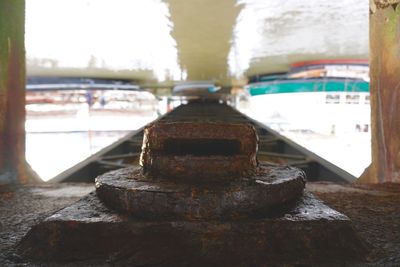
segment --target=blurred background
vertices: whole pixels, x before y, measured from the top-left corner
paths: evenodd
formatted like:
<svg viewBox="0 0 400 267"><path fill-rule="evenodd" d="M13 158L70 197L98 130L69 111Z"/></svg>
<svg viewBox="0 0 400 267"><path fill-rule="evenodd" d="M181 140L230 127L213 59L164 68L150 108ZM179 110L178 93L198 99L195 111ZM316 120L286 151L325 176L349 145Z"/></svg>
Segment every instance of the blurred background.
<svg viewBox="0 0 400 267"><path fill-rule="evenodd" d="M27 85L26 104L27 160L43 180L48 180L103 148L187 101L188 97L197 94L199 88L205 88L207 94L224 94L230 104L246 114L354 175L358 177L371 162L368 45L368 0L323 1L319 0L227 0L223 1L131 0L26 0L26 27Z"/></svg>

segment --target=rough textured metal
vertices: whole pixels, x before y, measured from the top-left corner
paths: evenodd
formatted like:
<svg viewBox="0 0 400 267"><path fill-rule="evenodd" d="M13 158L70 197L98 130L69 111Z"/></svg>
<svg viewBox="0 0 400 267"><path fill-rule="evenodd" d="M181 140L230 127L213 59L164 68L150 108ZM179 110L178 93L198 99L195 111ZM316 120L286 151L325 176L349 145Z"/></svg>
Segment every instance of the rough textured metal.
<svg viewBox="0 0 400 267"><path fill-rule="evenodd" d="M298 199L302 194L305 184L305 177L304 172L298 169L289 167L275 167L264 165L259 165L256 158L258 138L253 126L246 124L233 124L199 121L201 122L158 122L145 127L141 157L141 168L127 168L104 174L96 179L96 191L100 199L110 207L122 211L138 218L144 218L156 220L171 219L184 219L188 220L209 219L238 219L255 216L264 216L272 211L281 210L285 205Z"/></svg>
<svg viewBox="0 0 400 267"><path fill-rule="evenodd" d="M260 266L266 263L282 262L303 264L320 262L333 263L358 258L364 253L364 246L355 234L347 217L329 208L311 194L307 192L291 211L278 215L274 218L260 218L251 220L222 222L214 221L182 221L178 220L157 222L139 220L120 215L108 209L92 194L71 206L59 211L31 229L19 246L21 253L27 257L42 261L53 260L108 259L122 257L132 265L177 266L181 264L205 266L204 264L212 262L225 266Z"/></svg>
<svg viewBox="0 0 400 267"><path fill-rule="evenodd" d="M139 169L133 167L110 172L96 178L96 191L99 198L109 207L129 214L137 218L144 218L157 220L174 219L196 220L201 219L236 219L265 216L285 209L287 204L292 204L302 195L305 184L305 175L301 170L290 167L274 167L260 166L255 175L236 179L232 181L208 183L185 182L168 179L152 179L143 175Z"/></svg>
<svg viewBox="0 0 400 267"><path fill-rule="evenodd" d="M254 173L257 166L257 162L256 158L258 138L254 127L248 124L217 123L203 122L160 122L147 126L144 131L143 145L140 163L145 174L154 177L167 177L177 179L190 180L212 180L231 179L247 175Z"/></svg>
<svg viewBox="0 0 400 267"><path fill-rule="evenodd" d="M213 123L201 121L194 123L192 119L187 117L175 123L159 122L146 128L141 159L142 167L129 167L104 174L96 179L96 195L91 195L79 202L58 212L33 228L19 245L22 255L35 259L57 261L61 260L123 258L131 265L186 266L204 266L208 265L237 266L262 265L275 262L290 262L301 263L353 259L362 255L363 247L351 228L349 219L324 205L308 193L304 194L305 172L295 168L258 164L256 156L258 139L254 127L244 124ZM112 158L121 158L117 153ZM289 158L298 158L295 154Z"/></svg>

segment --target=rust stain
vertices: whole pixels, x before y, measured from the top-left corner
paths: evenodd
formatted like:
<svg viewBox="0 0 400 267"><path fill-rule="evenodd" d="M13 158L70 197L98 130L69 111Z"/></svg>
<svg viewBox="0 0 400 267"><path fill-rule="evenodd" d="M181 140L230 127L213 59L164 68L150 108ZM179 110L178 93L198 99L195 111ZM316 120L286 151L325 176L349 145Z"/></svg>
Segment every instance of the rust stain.
<svg viewBox="0 0 400 267"><path fill-rule="evenodd" d="M368 178L363 178L363 182L400 182L399 175L399 160L398 151L400 151L400 96L399 92L400 88L400 47L400 10L395 6L390 5L396 4L400 1L375 1L376 6L379 7L376 11L370 14L370 64L371 82L370 86L371 90L371 113L372 135L372 164L370 168L370 174Z"/></svg>
<svg viewBox="0 0 400 267"><path fill-rule="evenodd" d="M385 8L391 6L392 6L395 10L397 6L400 2L400 0L371 0L371 2L373 1L378 8Z"/></svg>

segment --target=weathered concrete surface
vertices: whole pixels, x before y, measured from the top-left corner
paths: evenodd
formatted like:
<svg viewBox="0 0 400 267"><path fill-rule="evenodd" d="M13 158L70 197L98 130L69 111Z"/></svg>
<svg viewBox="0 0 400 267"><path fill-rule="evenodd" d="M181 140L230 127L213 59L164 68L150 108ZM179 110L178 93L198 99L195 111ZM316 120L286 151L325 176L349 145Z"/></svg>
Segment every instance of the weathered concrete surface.
<svg viewBox="0 0 400 267"><path fill-rule="evenodd" d="M364 252L364 247L355 234L347 217L329 208L307 191L294 209L273 218L262 218L243 221L166 221L154 222L125 217L107 209L93 193L76 203L52 215L31 229L18 247L22 255L32 260L43 261L51 260L64 261L91 259L106 259L114 261L121 257L132 266L137 265L175 266L180 265L203 265L210 262L226 266L251 266L278 262L305 264L312 262L341 263L359 258Z"/></svg>
<svg viewBox="0 0 400 267"><path fill-rule="evenodd" d="M185 182L168 179L151 179L142 174L140 169L133 167L109 172L96 178L96 191L99 198L109 207L140 218L148 218L156 220L175 219L195 220L202 219L241 219L249 217L259 217L287 209L286 205L292 204L302 196L306 181L304 172L299 169L290 167L269 167L261 165L256 175L248 177L238 178L232 181L208 183L197 183Z"/></svg>
<svg viewBox="0 0 400 267"><path fill-rule="evenodd" d="M257 165L256 155L257 151L258 139L255 128L249 124L236 124L220 122L218 123L199 121L193 121L191 122L171 122L167 123L161 122L151 124L145 128L141 158L140 163L143 168L144 173L153 177L180 178L184 180L190 179L195 180L213 180L230 179L247 175L253 173Z"/></svg>
<svg viewBox="0 0 400 267"><path fill-rule="evenodd" d="M361 177L359 181L365 183L400 182L400 92L400 7L397 1L371 1L370 8L370 73L371 81L370 85L371 99L372 158L372 164Z"/></svg>
<svg viewBox="0 0 400 267"><path fill-rule="evenodd" d="M5 184L18 181L22 183L28 182L27 169L25 163L25 132L24 128L25 114L25 48L24 44L25 10L25 0L2 0L0 3L0 184Z"/></svg>

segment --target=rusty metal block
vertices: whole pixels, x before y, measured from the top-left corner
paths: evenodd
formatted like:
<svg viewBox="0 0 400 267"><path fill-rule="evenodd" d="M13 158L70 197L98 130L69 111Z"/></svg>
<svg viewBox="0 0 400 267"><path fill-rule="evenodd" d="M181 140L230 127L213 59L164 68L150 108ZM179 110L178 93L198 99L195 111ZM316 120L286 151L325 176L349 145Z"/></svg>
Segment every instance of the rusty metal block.
<svg viewBox="0 0 400 267"><path fill-rule="evenodd" d="M222 182L195 183L162 179L152 179L141 173L140 169L133 167L109 172L96 178L96 189L97 195L109 208L121 211L134 217L156 220L176 219L191 220L217 219L228 220L235 220L262 216L267 217L285 210L292 205L302 196L305 185L305 177L304 172L296 168L288 167L277 167L271 168L261 165L258 169L256 174L247 178L238 178L232 181Z"/></svg>
<svg viewBox="0 0 400 267"><path fill-rule="evenodd" d="M161 122L146 127L141 157L141 167L134 166L106 173L96 178L96 195L92 194L79 202L56 213L32 229L21 242L19 248L23 256L41 260L102 259L118 258L125 261L122 265L185 266L263 266L268 263L308 263L331 262L339 258L346 260L362 256L365 250L355 234L347 217L327 207L305 190L305 172L293 167L274 167L258 163L256 156L258 139L254 128L250 125L202 122L179 122L169 123Z"/></svg>
<svg viewBox="0 0 400 267"><path fill-rule="evenodd" d="M296 168L286 167L271 168L271 166L259 165L256 158L258 137L253 126L246 124L236 124L201 122L185 122L163 123L158 122L145 128L141 159L141 168L135 167L122 169L104 174L96 178L96 191L99 198L109 207L123 212L138 218L143 218L155 220L176 219L192 220L207 219L239 219L257 216L269 216L274 211L281 211L301 197L305 186L305 177L304 172Z"/></svg>
<svg viewBox="0 0 400 267"><path fill-rule="evenodd" d="M39 261L38 265L47 260L54 265L58 262L65 263L72 260L78 265L83 264L79 260L97 259L101 262L119 266L318 266L348 266L354 259L362 258L365 253L365 246L354 231L349 218L325 205L311 194L306 192L296 207L275 217L232 221L189 221L183 220L155 221L141 220L121 215L109 209L92 194L70 206L57 212L32 228L19 245L19 250L23 256Z"/></svg>
<svg viewBox="0 0 400 267"><path fill-rule="evenodd" d="M230 180L239 177L254 174L257 166L257 160L256 158L258 139L256 132L253 126L246 124L235 124L203 122L175 122L171 123L158 123L149 125L145 130L141 157L140 162L145 174L155 178L183 179L187 180L208 181L225 179Z"/></svg>

